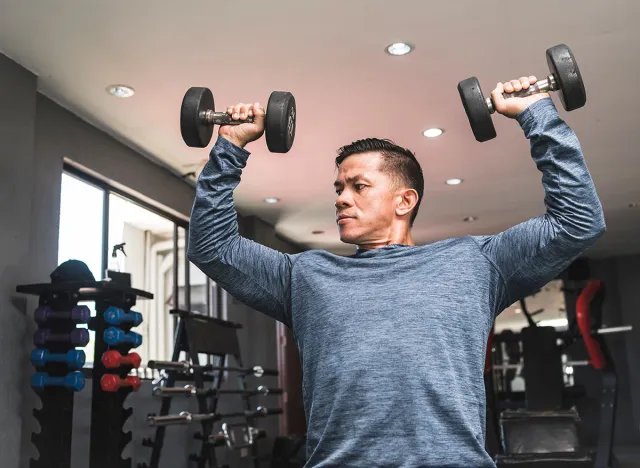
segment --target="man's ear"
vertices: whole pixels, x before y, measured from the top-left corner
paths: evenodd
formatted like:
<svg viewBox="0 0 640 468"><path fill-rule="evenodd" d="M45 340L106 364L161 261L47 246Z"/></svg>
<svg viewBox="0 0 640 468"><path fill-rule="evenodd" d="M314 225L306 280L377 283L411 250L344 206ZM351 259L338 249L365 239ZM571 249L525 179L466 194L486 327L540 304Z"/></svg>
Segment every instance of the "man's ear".
<svg viewBox="0 0 640 468"><path fill-rule="evenodd" d="M402 217L409 213L414 209L418 202L419 197L416 190L412 189L405 189L399 193L398 197L399 199L398 204L396 207L396 211L397 215Z"/></svg>

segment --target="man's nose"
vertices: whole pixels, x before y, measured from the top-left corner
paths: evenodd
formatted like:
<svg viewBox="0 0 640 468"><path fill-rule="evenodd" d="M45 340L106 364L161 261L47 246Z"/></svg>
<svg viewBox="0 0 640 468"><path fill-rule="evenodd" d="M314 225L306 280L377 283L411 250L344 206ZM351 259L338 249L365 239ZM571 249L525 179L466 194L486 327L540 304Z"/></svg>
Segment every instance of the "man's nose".
<svg viewBox="0 0 640 468"><path fill-rule="evenodd" d="M344 191L343 193L336 198L335 207L339 209L351 205L351 201L349 197L345 195Z"/></svg>

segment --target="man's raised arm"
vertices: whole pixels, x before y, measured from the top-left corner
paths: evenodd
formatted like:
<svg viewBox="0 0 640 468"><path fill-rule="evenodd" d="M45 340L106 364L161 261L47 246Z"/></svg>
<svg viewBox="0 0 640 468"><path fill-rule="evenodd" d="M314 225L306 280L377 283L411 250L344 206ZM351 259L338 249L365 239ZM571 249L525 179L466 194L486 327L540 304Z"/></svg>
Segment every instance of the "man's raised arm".
<svg viewBox="0 0 640 468"><path fill-rule="evenodd" d="M498 312L518 300L529 295L555 278L600 237L606 229L602 206L586 164L576 135L559 116L552 100L547 97L536 101L514 116L530 141L531 153L537 167L542 173L542 181L545 191L546 214L521 223L497 235L476 238L483 252L494 264L502 276L505 288ZM511 98L506 101L514 101L519 98Z"/></svg>
<svg viewBox="0 0 640 468"><path fill-rule="evenodd" d="M234 138L226 139L220 135L199 178L196 187L196 195L191 216L189 234L188 257L196 266L239 301L291 327L290 300L290 273L295 256L281 253L240 236L233 196L233 191L240 181L241 173L246 164L249 154L245 149L231 142ZM244 125L253 126L258 124L241 124L230 131L234 132Z"/></svg>

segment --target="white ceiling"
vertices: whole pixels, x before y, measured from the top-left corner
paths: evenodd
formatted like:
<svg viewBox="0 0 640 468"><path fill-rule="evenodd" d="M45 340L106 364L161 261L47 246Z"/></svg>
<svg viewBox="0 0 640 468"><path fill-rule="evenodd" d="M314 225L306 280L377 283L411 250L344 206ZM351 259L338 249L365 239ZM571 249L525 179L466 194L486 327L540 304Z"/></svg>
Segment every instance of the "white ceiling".
<svg viewBox="0 0 640 468"><path fill-rule="evenodd" d="M426 177L425 197L413 233L418 244L453 236L496 232L544 212L541 176L529 156L528 144L516 122L496 117L498 139L477 144L468 125L456 88L458 81L475 74L487 93L497 82L532 74L542 77L548 73L544 50L560 42L571 46L584 76L588 98L585 108L567 114L554 97L561 114L577 132L607 214L608 232L589 253L594 256L640 252L640 209L628 209L629 202L640 201L638 112L640 96L634 85L640 73L640 1L541 0L525 4L501 1L341 0L202 1L172 2L168 0L91 2L84 0L32 1L0 0L0 50L38 75L41 92L145 154L185 172L208 155L206 149L186 148L179 133L179 105L189 86L210 86L219 109L239 101L266 103L271 90L288 90L296 96L298 115L296 140L289 154L270 154L263 139L247 147L253 152L234 197L240 214L255 215L275 225L279 235L303 244L342 253L354 249L339 242L334 217L334 159L337 148L356 139L372 136L390 138L416 152ZM409 41L417 47L406 57L392 57L384 53L385 45L398 41ZM117 82L135 87L136 95L128 99L113 98L104 89ZM436 126L447 129L442 138L425 139L421 131ZM445 186L445 179L455 177L466 179L461 186ZM283 199L279 205L265 205L261 199L274 196ZM462 221L469 214L480 218L473 225ZM327 231L322 235L310 234L317 229Z"/></svg>

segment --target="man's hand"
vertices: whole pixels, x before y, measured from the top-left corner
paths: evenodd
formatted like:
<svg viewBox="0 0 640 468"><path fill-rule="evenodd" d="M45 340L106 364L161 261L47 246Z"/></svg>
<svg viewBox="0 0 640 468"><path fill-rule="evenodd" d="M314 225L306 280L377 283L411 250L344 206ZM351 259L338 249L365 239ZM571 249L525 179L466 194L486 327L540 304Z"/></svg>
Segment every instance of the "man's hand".
<svg viewBox="0 0 640 468"><path fill-rule="evenodd" d="M537 80L534 75L529 77L523 77L518 80L514 80L504 83L498 83L496 87L491 94L494 106L497 112L510 118L514 118L527 108L532 104L542 99L550 97L549 93L541 93L532 95L525 97L520 97L504 98L503 92L508 94L526 89L535 84Z"/></svg>
<svg viewBox="0 0 640 468"><path fill-rule="evenodd" d="M243 120L249 117L254 117L253 123L245 123L237 125L223 125L219 127L218 134L239 147L243 147L250 142L257 140L264 134L265 126L265 109L257 102L253 104L247 104L241 103L227 107L227 113L231 116L233 120Z"/></svg>

